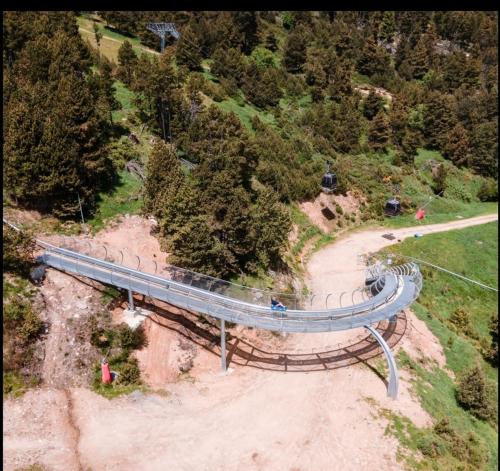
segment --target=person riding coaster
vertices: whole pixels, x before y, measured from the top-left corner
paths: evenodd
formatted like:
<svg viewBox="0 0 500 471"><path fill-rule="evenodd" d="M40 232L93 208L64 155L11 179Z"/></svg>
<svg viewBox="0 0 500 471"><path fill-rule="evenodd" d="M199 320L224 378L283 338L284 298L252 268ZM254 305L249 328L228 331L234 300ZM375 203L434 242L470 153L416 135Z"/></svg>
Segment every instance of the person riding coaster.
<svg viewBox="0 0 500 471"><path fill-rule="evenodd" d="M271 299L271 309L277 311L286 311L287 309L287 307L285 306L280 302L274 299Z"/></svg>

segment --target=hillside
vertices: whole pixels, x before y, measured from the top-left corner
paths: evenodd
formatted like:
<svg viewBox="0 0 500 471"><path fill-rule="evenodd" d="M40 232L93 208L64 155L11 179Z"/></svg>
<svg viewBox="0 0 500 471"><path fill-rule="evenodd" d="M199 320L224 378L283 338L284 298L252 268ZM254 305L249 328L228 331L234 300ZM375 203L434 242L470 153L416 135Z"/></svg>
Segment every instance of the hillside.
<svg viewBox="0 0 500 471"><path fill-rule="evenodd" d="M153 468L302 470L338 469L492 470L498 467L498 308L498 227L495 221L498 206L498 11L4 11L4 124L3 217L22 228L21 233L3 224L3 299L5 436L7 469L100 469L111 465L121 469ZM415 257L487 285L489 291L420 262L424 285L418 299L395 317L372 325L387 341L401 373L398 401L387 398L383 351L363 326L346 331L285 333L282 315L280 332L225 322L229 370L220 375L221 316L188 311L197 288L217 291L204 308L241 289L227 282L270 291L246 290L266 317L267 297L323 310L366 300L365 279L367 262L389 258L397 265ZM179 282L187 292L187 304L170 304L151 297L150 286L133 298L141 313L129 312L127 290L40 264L33 235L58 246ZM163 51L149 23L172 23ZM338 179L333 192L322 189L322 177L328 167ZM402 212L392 217L384 214L387 200L398 199ZM115 376L111 384L103 384L101 362L106 360ZM401 278L391 277L396 295L402 295ZM212 277L188 276L174 266ZM416 212L424 207L425 219L416 220Z"/></svg>

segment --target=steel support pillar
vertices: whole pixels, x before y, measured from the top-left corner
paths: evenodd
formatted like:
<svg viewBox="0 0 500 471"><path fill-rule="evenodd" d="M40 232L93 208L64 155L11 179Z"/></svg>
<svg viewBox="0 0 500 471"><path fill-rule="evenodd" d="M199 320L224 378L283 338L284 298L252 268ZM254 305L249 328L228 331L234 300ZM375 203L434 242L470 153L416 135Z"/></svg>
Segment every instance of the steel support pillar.
<svg viewBox="0 0 500 471"><path fill-rule="evenodd" d="M364 327L374 336L381 346L384 352L389 369L389 376L388 381L387 392L388 396L393 399L397 399L398 390L398 386L399 380L397 366L394 357L388 345L384 339L379 333L379 332L375 329L370 326L366 325Z"/></svg>
<svg viewBox="0 0 500 471"><path fill-rule="evenodd" d="M128 301L129 309L131 310L135 310L133 298L133 295L132 290L129 289L128 292Z"/></svg>
<svg viewBox="0 0 500 471"><path fill-rule="evenodd" d="M226 343L225 326L225 322L222 318L221 321L221 351L221 370L226 373Z"/></svg>

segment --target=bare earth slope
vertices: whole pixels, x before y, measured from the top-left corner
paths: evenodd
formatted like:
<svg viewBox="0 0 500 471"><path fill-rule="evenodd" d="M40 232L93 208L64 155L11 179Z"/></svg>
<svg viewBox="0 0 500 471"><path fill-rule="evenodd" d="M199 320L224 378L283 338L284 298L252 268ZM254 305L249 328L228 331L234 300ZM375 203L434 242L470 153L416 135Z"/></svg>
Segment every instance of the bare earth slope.
<svg viewBox="0 0 500 471"><path fill-rule="evenodd" d="M398 401L393 401L386 397L385 385L371 370L362 364L336 370L305 373L272 372L231 365L234 370L224 376L219 373L219 358L201 350L190 373L195 380L164 384L168 396L134 394L110 401L82 388L71 387L65 409L62 395L52 388L35 390L16 400L9 399L4 402L4 469L11 470L39 461L52 470L189 470L336 471L368 469L399 470L403 467L396 459L397 441L384 433L385 421L372 415L377 411L365 398L372 397L382 406L407 415L419 426L430 424L430 419L408 391L408 383L402 378ZM449 223L415 228L374 230L348 234L312 257L308 267L310 288L314 291L349 290L363 283L363 268L357 259L361 255L394 243L380 236L391 232L399 239L421 233L452 229L497 220L497 214ZM410 327L400 343L411 354L428 356L443 365L441 348L425 325L408 313ZM346 342L360 335L359 331L289 336L286 344L293 348L314 348L319 352L323 346Z"/></svg>

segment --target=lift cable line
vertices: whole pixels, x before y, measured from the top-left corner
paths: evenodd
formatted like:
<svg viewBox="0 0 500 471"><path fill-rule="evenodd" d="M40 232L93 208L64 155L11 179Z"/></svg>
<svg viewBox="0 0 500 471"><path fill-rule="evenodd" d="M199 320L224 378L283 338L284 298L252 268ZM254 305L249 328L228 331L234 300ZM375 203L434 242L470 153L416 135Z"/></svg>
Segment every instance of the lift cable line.
<svg viewBox="0 0 500 471"><path fill-rule="evenodd" d="M168 276L153 274L139 269L142 260L136 255L138 263L135 269L123 265L123 253L120 262L113 261L105 246L105 258L99 258L82 253L82 249L59 247L39 239L34 240L45 251L37 260L58 270L86 277L128 291L130 309L134 310L133 292L169 303L182 309L207 315L219 319L221 324L221 352L225 352L225 321L273 331L307 333L346 330L363 327L370 331L385 353L389 369L388 395L396 400L398 389L398 375L396 363L390 348L383 337L377 334L371 326L383 320L396 323L398 314L410 306L420 293L422 286L422 276L417 264L412 263L396 266L386 266L379 263L373 268L368 270L365 285L351 292L352 305L342 307L341 299L345 292L340 295L340 307L328 309L326 300L324 309L313 308L313 301L317 295L307 298L305 303L301 295L290 295L290 300L295 300L292 308L277 312L269 306L274 297L274 292L246 287L176 267L168 266ZM227 360L225 354L221 360L222 369L226 372ZM3 218L4 223L16 230L21 230ZM360 293L362 300L355 303L355 293ZM74 242L83 242L75 238Z"/></svg>
<svg viewBox="0 0 500 471"><path fill-rule="evenodd" d="M438 266L431 263L414 257L398 254L391 254L388 256L395 257L399 257L403 258L417 262L421 264L427 265L438 270L459 278L463 280L477 285L483 288L493 291L498 292L498 288L492 287L475 280L471 279L459 274Z"/></svg>

